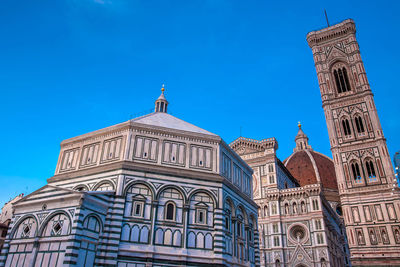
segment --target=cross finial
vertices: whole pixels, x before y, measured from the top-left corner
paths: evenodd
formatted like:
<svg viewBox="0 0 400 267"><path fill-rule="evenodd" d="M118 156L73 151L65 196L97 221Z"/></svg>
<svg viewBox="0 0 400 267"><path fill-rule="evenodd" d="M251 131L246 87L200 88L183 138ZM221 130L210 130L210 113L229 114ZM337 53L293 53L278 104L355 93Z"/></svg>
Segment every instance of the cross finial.
<svg viewBox="0 0 400 267"><path fill-rule="evenodd" d="M161 91L164 92L165 90L165 84L162 84L162 86Z"/></svg>
<svg viewBox="0 0 400 267"><path fill-rule="evenodd" d="M298 121L298 127L301 128L301 123L302 122Z"/></svg>

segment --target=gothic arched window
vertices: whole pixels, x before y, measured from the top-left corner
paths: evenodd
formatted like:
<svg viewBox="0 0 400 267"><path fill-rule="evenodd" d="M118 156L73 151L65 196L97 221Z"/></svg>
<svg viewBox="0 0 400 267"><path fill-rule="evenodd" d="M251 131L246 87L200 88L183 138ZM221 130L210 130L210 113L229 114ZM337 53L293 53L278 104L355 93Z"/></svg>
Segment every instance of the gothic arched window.
<svg viewBox="0 0 400 267"><path fill-rule="evenodd" d="M351 166L353 175L353 179L354 179L356 183L360 183L361 182L361 178L360 169L358 163L352 163Z"/></svg>
<svg viewBox="0 0 400 267"><path fill-rule="evenodd" d="M337 90L339 94L345 92L349 91L351 90L347 72L346 68L342 67L344 68L339 68L336 70L334 70L334 76L337 89Z"/></svg>
<svg viewBox="0 0 400 267"><path fill-rule="evenodd" d="M355 118L355 122L357 130L358 133L362 133L364 132L364 128L362 120L360 116L356 116Z"/></svg>
<svg viewBox="0 0 400 267"><path fill-rule="evenodd" d="M373 160L368 159L365 163L368 177L371 178L375 178L376 176L374 165L372 161Z"/></svg>
<svg viewBox="0 0 400 267"><path fill-rule="evenodd" d="M344 134L347 136L351 135L351 131L350 126L348 119L344 119L343 121L342 119L342 123Z"/></svg>
<svg viewBox="0 0 400 267"><path fill-rule="evenodd" d="M337 88L337 90L339 94L342 93L341 84L340 86L339 78L337 70L334 70L334 75Z"/></svg>
<svg viewBox="0 0 400 267"><path fill-rule="evenodd" d="M350 91L351 90L349 81L347 72L346 68L343 67L343 74L346 86L346 91Z"/></svg>

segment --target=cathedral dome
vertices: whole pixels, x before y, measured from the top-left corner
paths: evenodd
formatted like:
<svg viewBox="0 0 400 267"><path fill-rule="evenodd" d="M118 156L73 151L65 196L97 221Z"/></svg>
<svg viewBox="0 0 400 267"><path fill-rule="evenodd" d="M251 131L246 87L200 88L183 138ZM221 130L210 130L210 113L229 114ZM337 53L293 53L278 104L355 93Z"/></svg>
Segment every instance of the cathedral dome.
<svg viewBox="0 0 400 267"><path fill-rule="evenodd" d="M329 189L337 191L338 189L336 178L334 163L330 158L318 152L314 151L308 143L308 138L301 129L301 125L299 123L299 131L295 139L296 143L296 147L291 155L283 162L285 166L296 179L301 186L320 183L324 189Z"/></svg>
<svg viewBox="0 0 400 267"><path fill-rule="evenodd" d="M336 190L338 189L336 179L334 164L332 160L326 156L320 153L313 151L308 150L296 151L291 155L284 161L284 165L295 178L299 182L300 186L311 184L321 183L323 187Z"/></svg>

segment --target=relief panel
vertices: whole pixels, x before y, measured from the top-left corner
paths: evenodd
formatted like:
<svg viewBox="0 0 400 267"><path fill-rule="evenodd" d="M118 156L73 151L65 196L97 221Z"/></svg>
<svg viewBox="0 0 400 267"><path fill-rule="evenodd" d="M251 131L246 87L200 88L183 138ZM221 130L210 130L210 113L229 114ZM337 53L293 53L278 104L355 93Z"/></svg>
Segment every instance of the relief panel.
<svg viewBox="0 0 400 267"><path fill-rule="evenodd" d="M190 150L190 166L192 167L206 169L211 169L212 157L212 149L211 147L207 147L191 145Z"/></svg>
<svg viewBox="0 0 400 267"><path fill-rule="evenodd" d="M385 226L381 226L379 227L380 231L380 234L382 239L382 243L385 244L390 244L390 240L389 239L387 230Z"/></svg>
<svg viewBox="0 0 400 267"><path fill-rule="evenodd" d="M370 207L368 206L363 206L364 212L365 220L368 222L372 221L372 215L371 217Z"/></svg>
<svg viewBox="0 0 400 267"><path fill-rule="evenodd" d="M185 144L171 141L164 141L163 144L163 149L162 162L164 163L178 165L184 166L185 165L186 155L186 146Z"/></svg>
<svg viewBox="0 0 400 267"><path fill-rule="evenodd" d="M376 234L375 229L371 227L366 228L368 229L368 233L370 241L370 242L372 245L376 245L378 244L378 240Z"/></svg>
<svg viewBox="0 0 400 267"><path fill-rule="evenodd" d="M101 161L102 162L117 160L121 158L122 143L123 137L121 137L123 136L107 140L104 141L102 154Z"/></svg>
<svg viewBox="0 0 400 267"><path fill-rule="evenodd" d="M380 204L376 204L375 206L374 204L376 216L378 221L382 221L384 220L383 217L381 206Z"/></svg>
<svg viewBox="0 0 400 267"><path fill-rule="evenodd" d="M398 244L400 244L400 226L396 225L394 226L392 226L392 230L395 241Z"/></svg>
<svg viewBox="0 0 400 267"><path fill-rule="evenodd" d="M76 168L78 160L79 153L79 149L81 148L74 148L76 149L72 149L64 151L63 154L62 160L60 166L60 172L66 171L73 170Z"/></svg>
<svg viewBox="0 0 400 267"><path fill-rule="evenodd" d="M389 219L392 220L396 220L397 218L395 210L393 203L388 203L390 204L386 204L386 208L388 215Z"/></svg>
<svg viewBox="0 0 400 267"><path fill-rule="evenodd" d="M82 152L81 158L80 167L85 167L95 165L97 162L99 151L100 143L96 143L94 144L90 144L83 147Z"/></svg>
<svg viewBox="0 0 400 267"><path fill-rule="evenodd" d="M152 138L140 136L136 136L135 141L134 155L134 159L139 159L148 161L152 161L156 162L157 160L158 146L158 140Z"/></svg>
<svg viewBox="0 0 400 267"><path fill-rule="evenodd" d="M353 220L354 222L359 223L360 221L360 217L358 207L352 207L351 210L352 210Z"/></svg>
<svg viewBox="0 0 400 267"><path fill-rule="evenodd" d="M365 245L365 240L363 230L362 228L357 228L355 229L356 233L357 241L358 245Z"/></svg>

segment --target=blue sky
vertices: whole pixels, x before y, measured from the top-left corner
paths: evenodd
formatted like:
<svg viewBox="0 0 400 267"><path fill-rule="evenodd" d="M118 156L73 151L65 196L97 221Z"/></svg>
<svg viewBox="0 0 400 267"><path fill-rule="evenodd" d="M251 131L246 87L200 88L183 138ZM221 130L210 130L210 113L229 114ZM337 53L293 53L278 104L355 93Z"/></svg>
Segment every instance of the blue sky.
<svg viewBox="0 0 400 267"><path fill-rule="evenodd" d="M166 83L166 95L173 115L220 135L229 143L239 136L241 126L243 136L258 139L277 137L279 144L278 156L282 160L291 154L297 129L297 121L301 121L314 149L331 156L328 138L312 55L305 39L307 32L326 26L323 10L327 10L331 24L350 18L355 20L363 58L391 155L400 149L399 96L399 38L398 1L289 1L193 0L189 1L115 0L59 0L27 1L3 0L0 9L0 110L2 150L0 161L1 205L17 194L31 192L46 184L46 179L53 175L58 157L60 142L65 139L128 120L132 116L152 109L154 101L160 94L160 84Z"/></svg>

